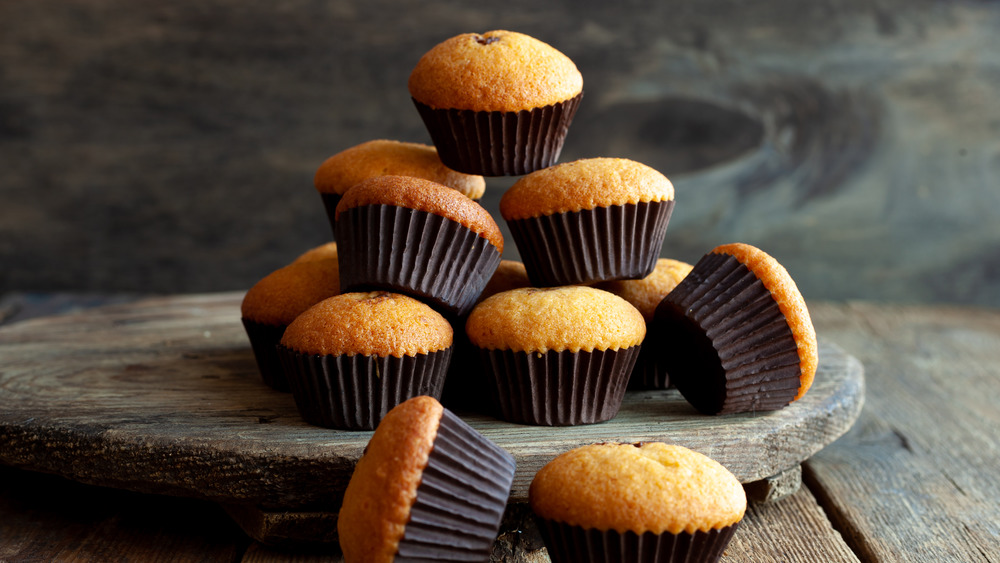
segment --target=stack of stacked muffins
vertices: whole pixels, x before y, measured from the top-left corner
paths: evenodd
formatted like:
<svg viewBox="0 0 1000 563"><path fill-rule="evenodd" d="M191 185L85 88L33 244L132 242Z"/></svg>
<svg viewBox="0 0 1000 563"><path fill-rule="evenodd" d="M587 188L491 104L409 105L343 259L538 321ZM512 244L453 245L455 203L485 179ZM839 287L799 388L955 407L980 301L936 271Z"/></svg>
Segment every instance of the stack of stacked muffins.
<svg viewBox="0 0 1000 563"><path fill-rule="evenodd" d="M338 526L347 562L404 559L486 560L513 480L514 460L448 410L488 412L511 423L558 426L598 423L615 417L628 388L677 389L699 412L721 414L779 409L805 394L817 364L815 334L803 300L784 268L764 252L746 244L719 245L694 265L659 257L675 201L672 182L649 166L624 158L591 158L558 164L557 160L583 93L583 78L571 59L537 39L507 30L454 36L424 54L409 77L409 91L434 145L383 140L367 141L328 158L314 176L336 242L317 247L261 280L248 291L240 311L265 384L291 393L305 422L327 428L376 431L349 484ZM745 497L731 473L699 454L664 444L602 445L565 453L536 476L530 494L554 561L599 561L611 551L667 554L641 560L717 559L745 508ZM505 242L495 218L476 202L485 192L484 176L521 176L500 199L500 211L523 261L502 260ZM607 515L566 500L591 497L574 489L609 479L659 483L651 490L607 490L589 501L606 505Z"/></svg>

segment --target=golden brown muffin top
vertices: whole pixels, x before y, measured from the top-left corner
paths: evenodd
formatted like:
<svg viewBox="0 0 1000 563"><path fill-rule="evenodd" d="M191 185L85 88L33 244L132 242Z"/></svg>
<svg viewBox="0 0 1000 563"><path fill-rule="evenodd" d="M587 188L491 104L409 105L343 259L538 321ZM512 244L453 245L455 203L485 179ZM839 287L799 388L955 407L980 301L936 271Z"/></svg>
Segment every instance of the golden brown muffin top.
<svg viewBox="0 0 1000 563"><path fill-rule="evenodd" d="M508 112L534 109L566 101L582 92L583 79L575 64L565 55L542 41L520 33L496 29L482 34L469 33L456 36L442 42L423 55L409 77L409 92L414 99L435 109L449 109Z"/></svg>
<svg viewBox="0 0 1000 563"><path fill-rule="evenodd" d="M438 215L459 223L489 241L501 253L504 245L503 237L499 227L490 214L479 204L451 189L432 181L411 177L388 175L365 179L347 191L343 196L336 209L336 216L349 209L366 205L390 205L418 210Z"/></svg>
<svg viewBox="0 0 1000 563"><path fill-rule="evenodd" d="M326 259L338 260L338 250L336 242L330 242L312 248L299 255L292 263Z"/></svg>
<svg viewBox="0 0 1000 563"><path fill-rule="evenodd" d="M629 348L640 344L645 336L646 325L639 311L622 298L608 292L584 286L566 286L550 288L519 288L496 294L479 303L468 316L466 331L472 343L480 348L492 350L502 349L520 352L559 352L568 350L572 352Z"/></svg>
<svg viewBox="0 0 1000 563"><path fill-rule="evenodd" d="M742 486L732 473L716 461L684 447L655 442L639 444L595 444L574 449L555 458L537 473L529 487L529 503L537 516L562 523L600 531L670 533L705 531L722 528L739 522L745 513L746 497Z"/></svg>
<svg viewBox="0 0 1000 563"><path fill-rule="evenodd" d="M815 330L805 302L795 283L784 267L772 257L760 249L744 243L733 243L716 247L711 253L731 255L753 272L768 290L777 303L789 326L796 341L800 360L800 387L793 401L801 398L812 384L818 363L818 348Z"/></svg>
<svg viewBox="0 0 1000 563"><path fill-rule="evenodd" d="M253 285L246 293L241 305L241 315L244 319L272 326L287 326L300 314L313 305L340 292L338 261L329 259L290 264L272 272Z"/></svg>
<svg viewBox="0 0 1000 563"><path fill-rule="evenodd" d="M633 280L618 280L600 283L596 287L610 292L620 296L637 308L643 316L647 323L652 321L657 307L667 293L673 290L676 285L694 268L691 264L673 259L659 258L652 273L643 279Z"/></svg>
<svg viewBox="0 0 1000 563"><path fill-rule="evenodd" d="M321 355L342 355L391 356L398 357L429 353L445 349L452 345L453 335L452 327L444 317L422 302L404 295L386 292L352 293L339 295L322 301L306 310L286 328L280 344L298 352Z"/></svg>
<svg viewBox="0 0 1000 563"><path fill-rule="evenodd" d="M522 262L510 260L501 260L501 261L491 278L487 283L479 297L479 301L501 292L519 288L531 287L531 283L526 271L526 268Z"/></svg>
<svg viewBox="0 0 1000 563"><path fill-rule="evenodd" d="M674 194L673 184L662 174L649 166L627 159L618 158L590 158L560 164L524 175L501 198L500 211L504 220L513 220L620 205L673 200Z"/></svg>
<svg viewBox="0 0 1000 563"><path fill-rule="evenodd" d="M408 400L391 409L380 422L356 466L345 493L337 524L340 545L346 561L356 561L370 563L388 563L392 562L404 533L423 473L434 445L443 411L439 402L431 397L419 396Z"/></svg>
<svg viewBox="0 0 1000 563"><path fill-rule="evenodd" d="M485 179L481 176L461 173L448 168L442 163L434 146L423 144L380 139L366 142L344 150L328 158L318 169L314 177L314 184L319 193L330 193L343 194L352 186L367 178L385 175L413 176L433 181L453 189L472 199L479 199L485 191Z"/></svg>

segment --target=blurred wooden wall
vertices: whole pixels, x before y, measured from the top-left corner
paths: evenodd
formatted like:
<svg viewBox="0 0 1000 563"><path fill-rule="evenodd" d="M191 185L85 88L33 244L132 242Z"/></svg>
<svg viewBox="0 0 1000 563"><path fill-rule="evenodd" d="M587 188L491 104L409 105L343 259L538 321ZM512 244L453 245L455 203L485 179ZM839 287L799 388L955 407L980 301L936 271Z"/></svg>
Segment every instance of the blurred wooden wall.
<svg viewBox="0 0 1000 563"><path fill-rule="evenodd" d="M595 156L626 156L653 166L675 181L677 202L663 254L693 262L717 244L741 240L762 247L786 265L807 298L1000 304L1000 3L911 1L679 0L674 2L510 1L489 6L471 2L178 0L161 4L120 0L1 0L0 5L0 290L89 290L175 293L244 289L305 249L329 240L330 231L311 179L326 156L374 137L429 142L405 86L420 54L455 33L505 28L525 32L552 44L574 59L585 77L585 99L564 147L562 161ZM499 218L495 204L513 178L490 179L485 205Z"/></svg>

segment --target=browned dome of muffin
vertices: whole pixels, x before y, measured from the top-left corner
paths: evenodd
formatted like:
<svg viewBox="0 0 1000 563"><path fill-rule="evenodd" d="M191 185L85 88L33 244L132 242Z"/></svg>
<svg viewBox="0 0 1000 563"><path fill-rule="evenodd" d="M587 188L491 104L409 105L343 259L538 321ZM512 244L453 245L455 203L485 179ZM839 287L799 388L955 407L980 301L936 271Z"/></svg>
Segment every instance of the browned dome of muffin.
<svg viewBox="0 0 1000 563"><path fill-rule="evenodd" d="M500 201L500 211L503 218L508 221L520 219L620 205L673 200L674 192L673 185L663 174L648 166L632 160L620 158L590 158L555 165L524 176L506 191Z"/></svg>
<svg viewBox="0 0 1000 563"><path fill-rule="evenodd" d="M607 443L584 446L561 454L541 469L534 478L529 489L529 502L534 512L540 517L587 529L629 531L641 535L647 531L655 534L706 531L732 525L742 520L746 507L746 498L743 488L735 476L719 463L687 448L655 442L636 444Z"/></svg>
<svg viewBox="0 0 1000 563"><path fill-rule="evenodd" d="M492 216L479 204L451 189L432 181L411 177L389 175L370 178L362 181L347 191L336 208L337 217L348 209L368 205L389 205L422 211L446 218L462 225L490 242L501 253L504 245L502 233Z"/></svg>
<svg viewBox="0 0 1000 563"><path fill-rule="evenodd" d="M414 99L433 108L450 108L463 110L513 112L551 105L571 99L582 91L582 76L574 63L562 53L542 41L520 33L496 29L482 34L468 33L453 37L439 44L422 56L409 77L409 92Z"/></svg>
<svg viewBox="0 0 1000 563"><path fill-rule="evenodd" d="M427 354L451 347L453 340L453 329L446 319L423 302L404 295L385 292L345 293L317 303L297 317L287 328L281 341L282 345L297 352L321 355L338 355L393 356L397 357Z"/></svg>
<svg viewBox="0 0 1000 563"><path fill-rule="evenodd" d="M431 455L444 409L436 399L424 396L410 399L392 410L381 421L364 454L358 462L346 492L337 525L344 554L353 560L372 562L391 562L403 537L424 471Z"/></svg>
<svg viewBox="0 0 1000 563"><path fill-rule="evenodd" d="M608 292L584 286L570 286L550 288L522 288L499 293L481 302L471 313L466 324L466 331L471 342L478 347L490 350L503 349L525 352L615 350L639 345L645 336L646 326L641 314L625 300Z"/></svg>
<svg viewBox="0 0 1000 563"><path fill-rule="evenodd" d="M322 259L293 263L274 271L260 280L249 289L240 305L242 318L262 324L276 326L288 325L300 314L319 301L338 294L340 290L338 262L334 259Z"/></svg>
<svg viewBox="0 0 1000 563"><path fill-rule="evenodd" d="M385 175L413 176L433 181L453 189L472 199L479 199L485 191L485 182L482 176L461 173L446 167L441 161L435 147L423 144L380 139L366 142L349 148L330 157L318 168L314 178L314 185L320 193L343 194L352 186L367 178Z"/></svg>

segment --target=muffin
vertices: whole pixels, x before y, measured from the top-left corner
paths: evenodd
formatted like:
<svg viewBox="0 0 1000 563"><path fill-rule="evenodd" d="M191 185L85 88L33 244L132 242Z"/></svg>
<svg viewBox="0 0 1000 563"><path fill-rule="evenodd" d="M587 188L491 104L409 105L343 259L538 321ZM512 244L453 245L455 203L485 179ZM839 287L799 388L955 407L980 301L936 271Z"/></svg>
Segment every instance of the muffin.
<svg viewBox="0 0 1000 563"><path fill-rule="evenodd" d="M345 563L388 563L397 559L411 561L487 561L496 538L514 477L515 463L512 456L473 429L431 397L420 396L410 399L391 410L379 424L357 465L346 489L336 525Z"/></svg>
<svg viewBox="0 0 1000 563"><path fill-rule="evenodd" d="M746 497L740 482L721 464L701 454L680 446L653 442L636 444L597 444L581 447L559 455L536 474L529 488L529 502L553 563L569 563L634 561L644 563L658 563L719 560L746 511Z"/></svg>
<svg viewBox="0 0 1000 563"><path fill-rule="evenodd" d="M440 397L452 352L453 330L444 318L424 303L403 295L384 292L346 293L321 301L301 314L287 328L278 347L278 352L298 410L305 421L316 426L353 430L372 430L390 409L408 399L420 395Z"/></svg>
<svg viewBox="0 0 1000 563"><path fill-rule="evenodd" d="M289 324L300 314L316 303L339 293L339 277L338 264L335 259L323 259L299 264L290 264L267 275L252 286L245 295L241 304L241 319L251 345L259 371L265 384L279 391L290 391L277 354L276 347Z"/></svg>
<svg viewBox="0 0 1000 563"><path fill-rule="evenodd" d="M337 242L329 242L324 244L314 247L302 253L293 260L292 263L326 259L332 259L336 260L338 256Z"/></svg>
<svg viewBox="0 0 1000 563"><path fill-rule="evenodd" d="M408 86L412 98L444 163L455 170L489 176L521 175L552 165L558 160L569 126L582 98L582 75L570 59L550 45L526 35L510 31L497 30L481 34L469 33L453 37L437 45L421 57L409 77Z"/></svg>
<svg viewBox="0 0 1000 563"><path fill-rule="evenodd" d="M656 308L666 294L670 292L692 269L692 264L672 259L659 258L653 272L647 277L637 280L619 280L598 284L597 287L620 296L637 308L643 316L647 326L647 338L652 339L651 326ZM652 347L642 347L628 384L630 389L665 389L670 386L669 376L663 367L656 361L659 356Z"/></svg>
<svg viewBox="0 0 1000 563"><path fill-rule="evenodd" d="M477 305L468 318L466 330L470 343L480 350L483 366L497 410L504 420L523 424L561 426L594 423L609 420L617 414L624 396L629 376L645 334L645 324L639 311L623 299L610 293L585 286L515 289L491 296Z"/></svg>
<svg viewBox="0 0 1000 563"><path fill-rule="evenodd" d="M500 263L504 242L498 225L483 207L454 190L428 180L401 176L381 176L364 180L346 192L336 210L342 292L360 289L382 289L406 294L426 301L449 315L463 315L469 311Z"/></svg>
<svg viewBox="0 0 1000 563"><path fill-rule="evenodd" d="M455 349L441 401L446 407L463 412L477 412L487 414L495 414L489 401L484 402L481 398L489 396L489 389L482 374L479 352L469 341L464 329L458 329L455 334ZM517 288L529 287L531 285L522 262L510 260L502 260L479 297L479 301L501 292ZM466 319L458 319L453 326L464 327Z"/></svg>
<svg viewBox="0 0 1000 563"><path fill-rule="evenodd" d="M476 201L484 195L485 181L482 176L461 173L445 166L439 158L435 147L424 144L380 139L359 144L329 157L317 170L314 177L314 184L323 201L331 226L335 226L335 209L340 199L349 188L365 179L376 176L389 175L412 176L433 181L453 189Z"/></svg>
<svg viewBox="0 0 1000 563"><path fill-rule="evenodd" d="M500 213L508 225L532 283L537 286L582 284L619 279L640 279L650 274L660 253L674 203L674 190L670 181L656 170L632 160L616 158L593 158L560 164L526 175L516 182L500 199Z"/></svg>
<svg viewBox="0 0 1000 563"><path fill-rule="evenodd" d="M706 414L718 414L765 411L778 409L803 396L812 383L818 360L816 334L804 300L786 269L764 251L746 244L736 243L718 246L697 262L691 272L664 299L656 309L650 346L656 350L674 385L695 408Z"/></svg>

